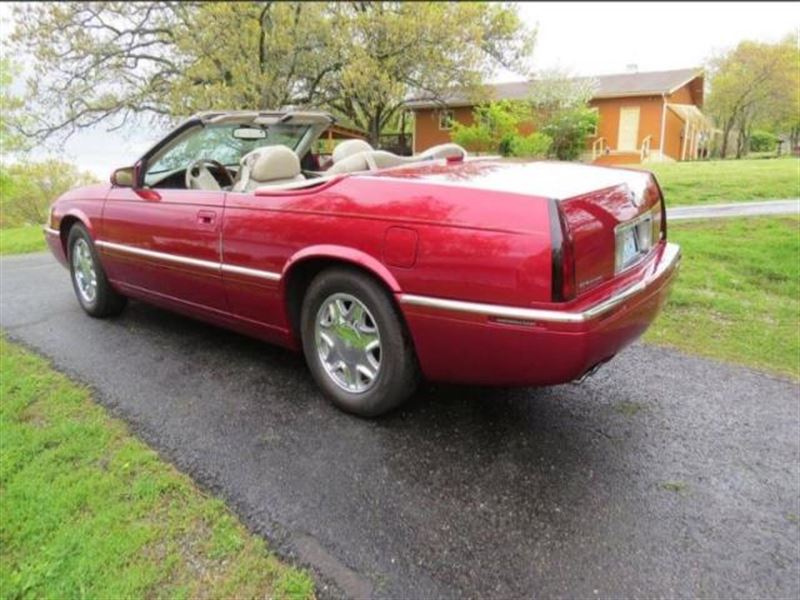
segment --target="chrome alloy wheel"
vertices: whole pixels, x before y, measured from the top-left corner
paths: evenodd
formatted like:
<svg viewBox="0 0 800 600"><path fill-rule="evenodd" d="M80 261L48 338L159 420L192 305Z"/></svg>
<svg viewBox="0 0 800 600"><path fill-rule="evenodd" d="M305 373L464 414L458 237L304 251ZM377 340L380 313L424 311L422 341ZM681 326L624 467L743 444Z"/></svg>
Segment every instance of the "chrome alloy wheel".
<svg viewBox="0 0 800 600"><path fill-rule="evenodd" d="M73 270L73 275L76 286L83 301L90 304L95 300L97 293L97 278L93 258L87 241L83 239L78 239L73 246L71 259Z"/></svg>
<svg viewBox="0 0 800 600"><path fill-rule="evenodd" d="M381 366L381 345L380 334L376 321L365 305L354 296L344 293L337 293L328 297L321 305L316 317L315 326L315 339L318 355L326 373L338 386L348 392L359 393L369 391L377 381Z"/></svg>

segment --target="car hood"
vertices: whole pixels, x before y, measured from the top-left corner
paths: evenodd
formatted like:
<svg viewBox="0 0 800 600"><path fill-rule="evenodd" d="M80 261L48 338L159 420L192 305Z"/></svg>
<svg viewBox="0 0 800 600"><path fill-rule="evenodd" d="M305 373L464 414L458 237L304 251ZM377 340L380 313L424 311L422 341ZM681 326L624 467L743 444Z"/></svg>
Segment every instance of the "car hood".
<svg viewBox="0 0 800 600"><path fill-rule="evenodd" d="M604 189L626 184L634 194L641 195L650 181L651 175L648 171L614 168L565 162L545 161L525 161L477 158L459 162L436 161L383 170L369 176L476 189L499 192L514 193L556 199L565 199Z"/></svg>

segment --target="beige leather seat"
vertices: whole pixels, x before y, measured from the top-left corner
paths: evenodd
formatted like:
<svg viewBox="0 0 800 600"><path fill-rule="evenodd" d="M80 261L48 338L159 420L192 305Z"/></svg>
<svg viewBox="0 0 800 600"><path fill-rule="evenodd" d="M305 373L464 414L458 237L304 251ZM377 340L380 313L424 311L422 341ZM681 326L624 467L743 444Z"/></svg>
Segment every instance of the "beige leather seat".
<svg viewBox="0 0 800 600"><path fill-rule="evenodd" d="M334 164L339 163L352 156L364 152L370 152L375 150L370 144L363 140L359 139L350 139L342 142L335 147L332 154L332 160Z"/></svg>
<svg viewBox="0 0 800 600"><path fill-rule="evenodd" d="M348 173L378 169L401 164L401 157L388 152L377 150L368 150L356 153L334 162L327 172L331 174Z"/></svg>
<svg viewBox="0 0 800 600"><path fill-rule="evenodd" d="M286 146L277 145L257 149L243 156L240 162L240 169L232 191L241 192L248 192L263 187L277 186L305 180L301 172L301 165L296 153Z"/></svg>

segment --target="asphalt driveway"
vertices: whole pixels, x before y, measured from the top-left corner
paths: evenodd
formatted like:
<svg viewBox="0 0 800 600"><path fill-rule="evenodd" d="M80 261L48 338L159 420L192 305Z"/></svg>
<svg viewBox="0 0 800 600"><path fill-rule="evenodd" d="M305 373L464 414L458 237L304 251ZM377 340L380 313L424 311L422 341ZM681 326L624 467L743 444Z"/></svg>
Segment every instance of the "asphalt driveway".
<svg viewBox="0 0 800 600"><path fill-rule="evenodd" d="M299 356L135 302L116 320L98 321L84 316L73 296L67 273L46 254L1 259L0 324L11 336L51 358L58 368L93 386L100 401L126 420L147 441L203 485L225 498L252 528L265 535L279 551L315 568L323 595L430 598L435 597L799 597L800 588L800 385L754 372L639 344L629 349L584 384L537 390L501 390L427 385L407 408L379 421L364 421L339 413L319 396Z"/></svg>

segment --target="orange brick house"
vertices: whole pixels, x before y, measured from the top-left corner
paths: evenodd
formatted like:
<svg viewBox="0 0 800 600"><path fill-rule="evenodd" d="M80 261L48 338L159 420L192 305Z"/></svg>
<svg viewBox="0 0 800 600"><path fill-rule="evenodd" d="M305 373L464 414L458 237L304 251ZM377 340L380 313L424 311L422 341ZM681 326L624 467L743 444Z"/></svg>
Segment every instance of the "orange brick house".
<svg viewBox="0 0 800 600"><path fill-rule="evenodd" d="M633 163L637 162L691 160L703 157L713 131L710 121L703 115L704 73L698 68L653 72L637 72L591 77L594 93L589 105L599 112L599 124L595 134L587 138L585 159L601 163ZM432 146L450 141L450 131L453 121L472 124L474 101L454 95L443 101L420 99L407 102L415 116L413 141L415 154ZM536 81L527 81L488 85L488 98L496 100L502 99L521 100L529 98Z"/></svg>

